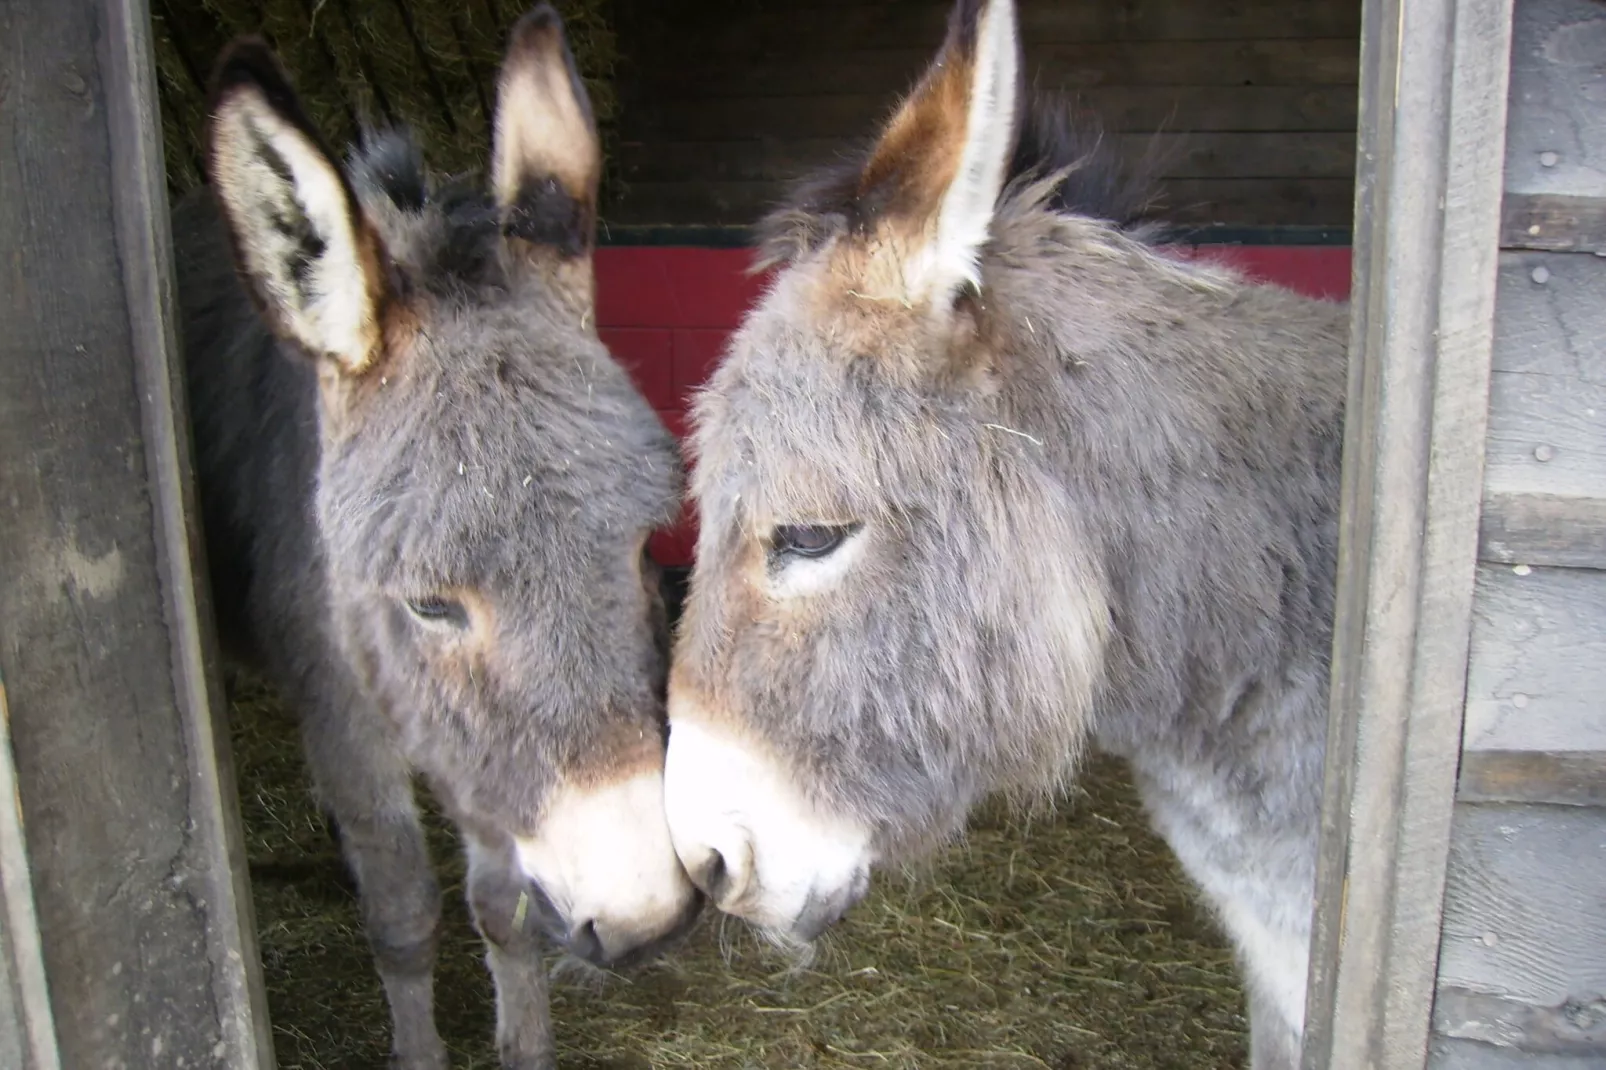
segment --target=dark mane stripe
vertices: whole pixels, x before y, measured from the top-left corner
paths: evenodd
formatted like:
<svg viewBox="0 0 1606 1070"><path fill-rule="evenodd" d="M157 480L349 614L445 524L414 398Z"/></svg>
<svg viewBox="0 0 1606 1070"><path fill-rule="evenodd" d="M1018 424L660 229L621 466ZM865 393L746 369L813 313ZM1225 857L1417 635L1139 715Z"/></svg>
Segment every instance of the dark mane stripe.
<svg viewBox="0 0 1606 1070"><path fill-rule="evenodd" d="M1152 151L1137 161L1125 161L1093 112L1058 94L1038 93L1029 97L1008 174L1005 198L1033 179L1065 172L1046 205L1051 210L1102 219L1126 230L1155 222L1157 156ZM766 262L789 261L842 233L862 233L870 229L889 205L880 186L864 191L859 179L874 149L874 138L840 161L818 169L794 183L781 205L757 224L758 241Z"/></svg>

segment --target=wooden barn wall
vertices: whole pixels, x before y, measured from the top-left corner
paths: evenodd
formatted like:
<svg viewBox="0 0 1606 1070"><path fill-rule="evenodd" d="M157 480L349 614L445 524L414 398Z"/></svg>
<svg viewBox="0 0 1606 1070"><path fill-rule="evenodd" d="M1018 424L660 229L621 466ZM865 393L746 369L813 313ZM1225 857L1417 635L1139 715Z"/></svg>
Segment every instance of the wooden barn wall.
<svg viewBox="0 0 1606 1070"><path fill-rule="evenodd" d="M1156 133L1165 159L1162 192L1171 218L1191 224L1348 227L1351 219L1356 125L1360 0L1154 0L1140 4L1122 0L1021 0L1020 15L1030 77L1042 88L1070 90L1098 111L1123 145L1139 150ZM624 184L607 215L622 224L746 225L774 201L785 180L840 151L845 140L868 135L922 71L942 37L951 0L720 0L695 5L656 0L620 0L618 8L620 121L618 173Z"/></svg>
<svg viewBox="0 0 1606 1070"><path fill-rule="evenodd" d="M1462 759L1448 870L1430 1066L1435 1068L1579 1070L1606 1065L1606 224L1606 4L1596 0L1516 0L1513 33L1505 186L1479 572L1468 675Z"/></svg>

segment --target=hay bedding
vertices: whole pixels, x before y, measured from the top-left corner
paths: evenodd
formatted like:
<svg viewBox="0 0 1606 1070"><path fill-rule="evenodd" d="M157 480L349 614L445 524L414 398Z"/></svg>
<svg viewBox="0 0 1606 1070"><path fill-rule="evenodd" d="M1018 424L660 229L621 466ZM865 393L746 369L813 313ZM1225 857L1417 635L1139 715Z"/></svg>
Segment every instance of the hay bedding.
<svg viewBox="0 0 1606 1070"><path fill-rule="evenodd" d="M873 894L829 937L812 966L799 969L759 942L744 925L710 916L666 959L627 975L601 978L561 971L552 991L561 1065L569 1070L753 1070L827 1068L1054 1070L1204 1070L1244 1065L1246 1028L1232 962L1213 924L1200 912L1163 844L1149 833L1120 766L1096 760L1075 796L1054 815L1026 822L994 807L979 816L968 838L919 876L878 878ZM263 961L280 1066L285 1070L358 1070L385 1067L389 1020L339 854L308 794L293 720L261 684L232 678L233 732ZM462 904L462 865L449 828L433 811L427 816L448 914L437 978L438 1024L459 1068L495 1070L492 998L481 946Z"/></svg>

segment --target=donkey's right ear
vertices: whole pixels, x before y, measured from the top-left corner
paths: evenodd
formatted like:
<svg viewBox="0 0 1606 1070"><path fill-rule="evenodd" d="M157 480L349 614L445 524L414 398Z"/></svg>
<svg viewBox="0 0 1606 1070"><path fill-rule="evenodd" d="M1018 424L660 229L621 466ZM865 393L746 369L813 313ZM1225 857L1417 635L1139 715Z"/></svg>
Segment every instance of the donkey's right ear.
<svg viewBox="0 0 1606 1070"><path fill-rule="evenodd" d="M209 176L231 236L237 266L274 330L349 375L360 374L377 359L381 338L380 316L386 291L384 251L346 179L302 109L282 67L261 39L244 38L230 45L219 59L213 79L207 141Z"/></svg>
<svg viewBox="0 0 1606 1070"><path fill-rule="evenodd" d="M594 242L602 153L592 107L566 39L561 17L545 2L525 15L512 29L499 80L493 140L492 179L494 197L503 214L505 235L535 248L551 250L564 260L587 260Z"/></svg>

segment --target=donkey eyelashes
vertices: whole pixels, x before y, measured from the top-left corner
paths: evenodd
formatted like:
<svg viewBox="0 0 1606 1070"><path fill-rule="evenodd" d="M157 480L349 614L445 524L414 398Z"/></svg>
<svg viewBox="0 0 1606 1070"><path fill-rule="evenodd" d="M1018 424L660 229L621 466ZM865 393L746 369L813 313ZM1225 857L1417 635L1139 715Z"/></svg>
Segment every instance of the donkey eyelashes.
<svg viewBox="0 0 1606 1070"><path fill-rule="evenodd" d="M780 561L788 557L817 558L828 556L839 548L847 538L856 533L862 526L857 523L841 525L806 524L802 525L782 525L775 528L769 538L770 553L773 559Z"/></svg>
<svg viewBox="0 0 1606 1070"><path fill-rule="evenodd" d="M469 621L467 609L461 601L441 596L424 596L414 599L406 599L407 607L414 617L426 625L434 627L467 628Z"/></svg>

